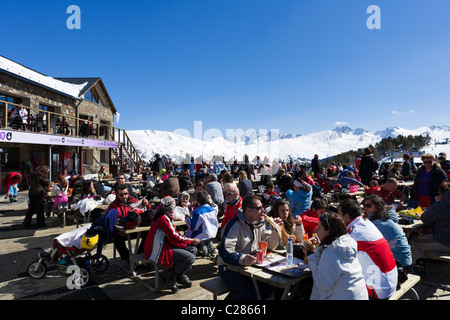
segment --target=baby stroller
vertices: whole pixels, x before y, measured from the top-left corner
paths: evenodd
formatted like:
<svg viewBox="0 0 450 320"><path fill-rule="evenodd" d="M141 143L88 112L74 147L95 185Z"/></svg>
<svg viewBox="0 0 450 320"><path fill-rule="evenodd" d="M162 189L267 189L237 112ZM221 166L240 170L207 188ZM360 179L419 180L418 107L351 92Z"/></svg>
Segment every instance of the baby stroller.
<svg viewBox="0 0 450 320"><path fill-rule="evenodd" d="M69 241L72 245L77 242L81 245L75 246L62 246L58 238L53 239L52 244L53 248L49 251L43 251L39 253L39 260L31 263L28 268L28 273L32 279L42 279L46 274L48 269L48 265L55 266L60 274L66 276L72 276L72 288L80 288L85 286L90 282L92 269L98 272L103 272L109 267L109 261L107 257L103 255L92 255L91 252L97 245L98 239L98 234L90 235L86 232L88 227L83 227L62 235L63 243L67 243L69 235L75 237Z"/></svg>

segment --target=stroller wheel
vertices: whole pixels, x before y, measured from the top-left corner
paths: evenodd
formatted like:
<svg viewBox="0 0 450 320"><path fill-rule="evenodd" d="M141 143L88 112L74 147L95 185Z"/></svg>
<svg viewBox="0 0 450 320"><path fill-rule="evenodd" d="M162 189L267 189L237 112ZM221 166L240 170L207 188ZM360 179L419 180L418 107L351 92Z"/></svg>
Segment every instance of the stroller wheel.
<svg viewBox="0 0 450 320"><path fill-rule="evenodd" d="M98 257L93 256L91 261L91 265L94 270L98 272L103 272L107 269L109 265L109 261L107 257L103 255L101 255Z"/></svg>
<svg viewBox="0 0 450 320"><path fill-rule="evenodd" d="M73 272L71 277L69 277L68 282L68 287L71 288L81 288L87 285L90 281L90 274L88 270L83 267L79 268ZM71 283L69 286L69 281L71 281ZM73 267L72 265L68 268Z"/></svg>
<svg viewBox="0 0 450 320"><path fill-rule="evenodd" d="M28 269L28 273L30 276L31 277L35 279L39 279L44 278L47 272L47 266L40 260L37 261L33 262L29 265Z"/></svg>

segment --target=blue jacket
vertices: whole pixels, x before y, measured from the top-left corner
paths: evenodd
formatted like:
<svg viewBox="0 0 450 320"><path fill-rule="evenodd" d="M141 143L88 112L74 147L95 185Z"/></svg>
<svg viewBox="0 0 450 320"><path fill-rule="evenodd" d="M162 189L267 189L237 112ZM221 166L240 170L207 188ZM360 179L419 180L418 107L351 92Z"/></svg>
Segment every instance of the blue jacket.
<svg viewBox="0 0 450 320"><path fill-rule="evenodd" d="M308 209L310 209L313 192L311 187L311 191L307 192L301 189L296 190L292 195L289 201L289 208L295 220L296 215L300 215Z"/></svg>
<svg viewBox="0 0 450 320"><path fill-rule="evenodd" d="M400 225L393 220L392 216L397 216L390 213L392 217L386 220L378 219L371 222L376 226L388 243L394 256L395 260L399 261L403 266L410 266L412 263L411 249L405 234L403 230ZM395 209L390 209L389 211L394 211L395 214Z"/></svg>
<svg viewBox="0 0 450 320"><path fill-rule="evenodd" d="M197 238L203 240L214 238L216 235L218 230L218 226L217 213L215 209L209 205L205 204L195 209L192 213L192 218L187 218L186 222L189 228L186 232L186 236L190 238Z"/></svg>

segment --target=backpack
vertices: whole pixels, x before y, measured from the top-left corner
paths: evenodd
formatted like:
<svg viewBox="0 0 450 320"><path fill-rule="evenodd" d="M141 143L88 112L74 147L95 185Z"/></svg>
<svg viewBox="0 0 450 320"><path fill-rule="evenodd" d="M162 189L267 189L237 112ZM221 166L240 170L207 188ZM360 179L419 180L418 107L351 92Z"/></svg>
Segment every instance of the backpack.
<svg viewBox="0 0 450 320"><path fill-rule="evenodd" d="M320 186L316 185L312 185L313 197L321 197L322 195L322 188Z"/></svg>

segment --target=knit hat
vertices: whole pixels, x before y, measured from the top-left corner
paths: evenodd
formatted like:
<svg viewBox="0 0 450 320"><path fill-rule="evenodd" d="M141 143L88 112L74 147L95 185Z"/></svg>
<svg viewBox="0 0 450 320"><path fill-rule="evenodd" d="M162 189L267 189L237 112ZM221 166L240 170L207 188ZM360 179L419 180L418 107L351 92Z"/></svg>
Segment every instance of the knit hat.
<svg viewBox="0 0 450 320"><path fill-rule="evenodd" d="M172 197L168 196L167 196L162 199L161 200L160 207L161 205L161 211L162 209L165 213L167 212L171 212L175 209L176 205L176 203L175 201Z"/></svg>

